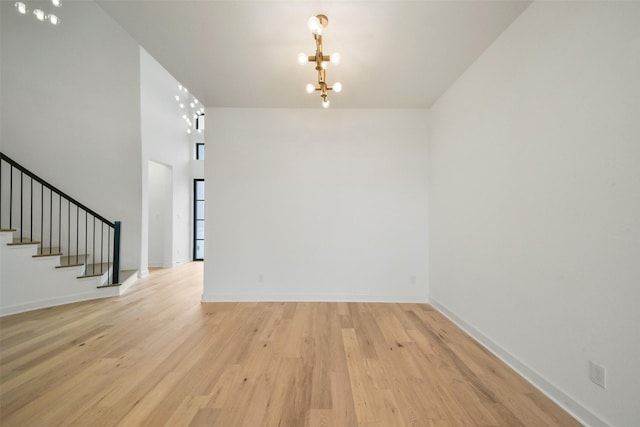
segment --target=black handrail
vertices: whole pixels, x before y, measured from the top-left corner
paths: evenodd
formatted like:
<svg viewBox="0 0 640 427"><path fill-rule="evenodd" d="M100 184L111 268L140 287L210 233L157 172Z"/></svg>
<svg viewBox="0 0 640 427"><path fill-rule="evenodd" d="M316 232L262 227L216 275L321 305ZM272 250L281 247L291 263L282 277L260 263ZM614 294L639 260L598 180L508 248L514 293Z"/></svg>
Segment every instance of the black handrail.
<svg viewBox="0 0 640 427"><path fill-rule="evenodd" d="M86 268L86 274L93 275L98 274L107 274L107 284L118 284L120 276L120 235L121 225L119 221L110 221L25 168L4 154L0 152L0 165L9 164L9 184L2 184L3 170L0 166L0 188L4 191L8 188L9 194L0 195L0 228L4 228L2 215L7 209L2 203L8 199L9 229L13 228L13 213L20 214L19 223L20 228L19 237L21 242L34 240L34 207L38 208L34 200L34 181L41 185L39 203L40 224L39 255L61 255L64 246L68 255L68 265L72 265L71 259L75 256L75 264L80 264L80 233L84 231L84 245L83 264L87 265L89 244L87 240L92 239L91 243L93 266L90 271ZM15 190L20 192L20 208L14 205L14 172L20 180L19 186ZM29 200L25 200L24 193L25 189L24 180L31 178L26 188L29 193ZM30 203L26 207L29 211L29 218L23 222L25 203ZM72 241L72 227L75 228L75 255ZM72 224L72 204L76 206L75 217ZM67 226L67 235L63 242L63 225ZM24 236L25 226L29 226L28 240ZM89 230L89 216L93 217L92 230ZM108 239L104 239L104 227L108 228ZM54 193L59 199L54 210ZM48 237L48 252L44 254L45 244ZM67 209L63 211L63 198L67 204ZM106 247L106 272L104 267L105 256L104 248ZM67 221L63 223L64 211L67 215ZM84 220L84 230L81 230L81 220ZM58 229L55 237L54 229L57 225ZM96 226L100 227L99 233L96 233ZM48 215L48 225L44 222ZM58 243L56 248L54 253L54 243ZM45 197L45 188L47 193L48 201ZM83 219L81 214L83 210L85 214ZM45 209L45 202L49 205ZM101 224L96 224L97 219ZM53 241L57 236L57 242Z"/></svg>
<svg viewBox="0 0 640 427"><path fill-rule="evenodd" d="M48 183L44 180L40 178L19 164L2 153L0 153L0 159L5 161L34 180L48 188L87 212L107 225L114 227L116 226L113 223L94 211L83 204L74 199L52 185Z"/></svg>

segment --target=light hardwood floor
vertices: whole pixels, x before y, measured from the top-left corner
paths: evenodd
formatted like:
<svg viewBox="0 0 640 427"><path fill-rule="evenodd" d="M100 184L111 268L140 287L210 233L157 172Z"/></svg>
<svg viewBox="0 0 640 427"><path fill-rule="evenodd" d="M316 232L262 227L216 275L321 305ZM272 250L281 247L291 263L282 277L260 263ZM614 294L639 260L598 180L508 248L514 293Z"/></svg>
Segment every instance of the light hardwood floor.
<svg viewBox="0 0 640 427"><path fill-rule="evenodd" d="M0 318L0 425L5 426L247 426L316 427L467 426L568 426L581 425L427 304L316 303L200 303L202 288L202 263L193 263L172 269L159 270L134 284L123 297L79 303Z"/></svg>

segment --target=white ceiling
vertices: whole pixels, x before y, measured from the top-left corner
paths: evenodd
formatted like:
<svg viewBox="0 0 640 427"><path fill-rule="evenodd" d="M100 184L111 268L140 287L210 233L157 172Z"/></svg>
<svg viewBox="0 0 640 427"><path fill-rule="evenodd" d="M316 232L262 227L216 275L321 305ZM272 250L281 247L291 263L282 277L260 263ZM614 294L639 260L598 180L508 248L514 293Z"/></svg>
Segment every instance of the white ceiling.
<svg viewBox="0 0 640 427"><path fill-rule="evenodd" d="M320 108L319 94L307 94L304 89L306 83L316 83L317 75L311 64L297 65L297 53L302 52L313 55L316 44L306 25L308 17L322 13L329 17L329 24L323 33L325 54L341 53L341 64L327 68L327 83L342 82L344 89L340 94L329 93L333 108L429 108L437 99L528 5L531 1L509 0L489 1L485 0L343 1L298 1L130 0L98 0L99 4L179 81L207 107L248 107Z"/></svg>

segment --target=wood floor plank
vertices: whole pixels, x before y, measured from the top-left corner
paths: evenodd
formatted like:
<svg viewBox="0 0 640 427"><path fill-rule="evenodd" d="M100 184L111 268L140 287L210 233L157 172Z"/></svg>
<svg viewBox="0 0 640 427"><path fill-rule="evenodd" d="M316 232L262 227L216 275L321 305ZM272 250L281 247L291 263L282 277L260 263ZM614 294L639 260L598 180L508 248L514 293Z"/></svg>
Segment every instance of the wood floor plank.
<svg viewBox="0 0 640 427"><path fill-rule="evenodd" d="M172 426L188 426L195 417L199 410L204 407L208 398L207 396L193 396L187 395L175 409L170 417L166 419L164 423L158 423L153 425L159 426L161 425Z"/></svg>
<svg viewBox="0 0 640 427"><path fill-rule="evenodd" d="M190 263L173 269L154 269L149 276L139 280L121 297L78 303L0 318L0 424L4 426L107 426L336 427L550 426L565 427L581 425L428 304L270 302L258 303L202 303L202 263Z"/></svg>
<svg viewBox="0 0 640 427"><path fill-rule="evenodd" d="M364 355L361 351L362 347L359 345L355 329L343 329L343 335L344 345L348 361L349 374L357 420L359 424L378 423L379 420L373 395L373 384L365 366L364 359Z"/></svg>
<svg viewBox="0 0 640 427"><path fill-rule="evenodd" d="M319 409L311 408L309 416L307 422L305 423L305 427L334 427L333 413L331 409Z"/></svg>
<svg viewBox="0 0 640 427"><path fill-rule="evenodd" d="M210 408L201 408L196 414L190 423L188 427L210 427L215 425L221 411L220 409Z"/></svg>

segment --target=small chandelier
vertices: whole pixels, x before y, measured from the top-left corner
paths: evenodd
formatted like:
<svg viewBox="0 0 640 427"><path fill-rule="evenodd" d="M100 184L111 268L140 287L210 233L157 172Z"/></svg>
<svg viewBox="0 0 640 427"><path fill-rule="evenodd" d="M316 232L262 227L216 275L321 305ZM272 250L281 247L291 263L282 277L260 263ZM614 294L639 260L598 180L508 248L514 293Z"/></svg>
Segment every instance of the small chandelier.
<svg viewBox="0 0 640 427"><path fill-rule="evenodd" d="M336 82L332 87L326 83L326 67L328 62L338 64L341 56L337 53L327 56L323 54L322 33L323 29L327 27L328 23L328 18L324 15L317 15L308 19L308 27L312 33L316 44L316 52L314 56L308 56L302 52L298 56L298 61L301 66L310 61L316 64L315 68L318 73L318 84L316 85L310 83L306 85L306 89L307 93L312 93L319 90L322 100L322 104L323 108L328 108L330 104L328 97L328 91L332 90L337 93L341 92L342 88L342 83Z"/></svg>

